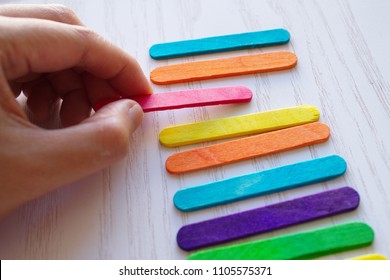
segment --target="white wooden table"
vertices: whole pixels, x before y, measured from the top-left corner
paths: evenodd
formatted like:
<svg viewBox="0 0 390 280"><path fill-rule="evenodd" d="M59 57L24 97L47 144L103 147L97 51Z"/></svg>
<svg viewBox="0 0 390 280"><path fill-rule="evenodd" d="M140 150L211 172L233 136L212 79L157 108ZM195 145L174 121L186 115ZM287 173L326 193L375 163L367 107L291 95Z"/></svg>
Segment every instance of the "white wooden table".
<svg viewBox="0 0 390 280"><path fill-rule="evenodd" d="M220 106L151 113L147 113L141 128L135 133L128 157L111 167L72 184L26 205L0 223L0 259L184 259L188 254L179 249L175 240L178 229L185 224L347 185L354 187L361 194L361 203L357 211L245 239L245 241L271 237L352 221L362 221L371 225L376 234L374 244L367 248L329 256L328 259L342 259L366 253L380 253L390 257L390 59L389 51L390 2L386 0L303 0L299 1L283 0L207 0L95 1L60 1L72 8L85 24L120 46L137 58L147 75L154 67L180 62L278 50L291 50L297 54L299 61L295 70L165 86L153 86L156 92L218 86L243 85L253 89L254 99L250 104ZM331 127L331 139L326 143L204 171L178 176L168 174L164 167L166 158L174 152L188 148L164 148L159 144L158 135L162 128L172 125L293 106L302 104L310 104L318 107L321 112L321 120ZM340 178L327 182L187 214L175 210L172 200L174 193L182 188L304 160L334 154L342 155L348 163L347 173ZM148 56L148 49L154 43L284 27L292 33L289 45L170 60L154 61Z"/></svg>

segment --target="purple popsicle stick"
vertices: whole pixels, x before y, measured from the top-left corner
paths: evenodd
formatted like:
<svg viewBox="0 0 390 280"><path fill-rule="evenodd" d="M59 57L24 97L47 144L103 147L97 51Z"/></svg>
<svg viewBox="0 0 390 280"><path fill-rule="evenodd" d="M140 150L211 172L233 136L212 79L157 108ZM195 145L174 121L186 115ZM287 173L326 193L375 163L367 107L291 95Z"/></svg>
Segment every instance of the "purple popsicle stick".
<svg viewBox="0 0 390 280"><path fill-rule="evenodd" d="M179 231L177 235L177 244L184 250L192 250L204 247L218 244L245 237L266 232L322 218L342 213L353 210L359 205L360 198L358 193L350 187L343 187L338 189L319 193L251 210L217 218L183 226Z"/></svg>

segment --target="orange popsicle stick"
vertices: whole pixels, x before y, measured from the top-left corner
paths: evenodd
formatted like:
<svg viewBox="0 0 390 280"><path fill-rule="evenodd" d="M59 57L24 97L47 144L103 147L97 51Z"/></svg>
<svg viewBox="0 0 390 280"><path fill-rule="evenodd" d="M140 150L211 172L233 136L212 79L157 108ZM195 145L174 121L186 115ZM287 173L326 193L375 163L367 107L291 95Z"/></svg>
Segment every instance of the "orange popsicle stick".
<svg viewBox="0 0 390 280"><path fill-rule="evenodd" d="M292 149L326 141L329 137L330 133L328 126L319 122L317 122L271 132L267 133L204 147L176 153L169 157L166 162L166 169L171 173L177 174L230 163Z"/></svg>
<svg viewBox="0 0 390 280"><path fill-rule="evenodd" d="M280 52L274 52L226 58L193 62L157 67L150 74L150 78L153 83L158 84L171 84L181 82L187 82L201 80L248 74L258 73L282 70L293 68L297 63L297 58L294 53L286 51L282 51Z"/></svg>

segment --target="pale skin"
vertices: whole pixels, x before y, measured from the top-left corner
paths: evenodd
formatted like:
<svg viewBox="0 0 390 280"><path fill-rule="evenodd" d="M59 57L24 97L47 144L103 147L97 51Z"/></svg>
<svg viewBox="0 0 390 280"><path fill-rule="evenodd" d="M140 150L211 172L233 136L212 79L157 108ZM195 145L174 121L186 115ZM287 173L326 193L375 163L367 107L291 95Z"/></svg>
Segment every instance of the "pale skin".
<svg viewBox="0 0 390 280"><path fill-rule="evenodd" d="M91 115L91 106L106 98L114 98L118 96L130 97L134 95L149 94L152 90L138 63L129 55L94 32L84 26L71 10L61 5L0 5L0 218L4 217L25 203L78 179L104 168L121 159L127 155L133 131L140 125L143 115L142 110L137 103L128 99L112 102ZM60 107L57 113L62 124L60 128L48 130L40 126L54 116L51 112L60 99ZM26 95L28 115L16 98L21 94Z"/></svg>

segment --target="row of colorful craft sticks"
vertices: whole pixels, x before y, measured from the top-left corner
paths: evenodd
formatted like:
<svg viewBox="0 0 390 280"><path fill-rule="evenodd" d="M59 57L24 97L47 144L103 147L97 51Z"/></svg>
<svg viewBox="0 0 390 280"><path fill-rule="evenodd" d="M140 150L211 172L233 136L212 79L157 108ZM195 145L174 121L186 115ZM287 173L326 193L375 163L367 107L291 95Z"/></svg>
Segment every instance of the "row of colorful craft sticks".
<svg viewBox="0 0 390 280"><path fill-rule="evenodd" d="M293 68L297 63L297 58L294 53L287 51L282 51L278 52L271 52L209 60L198 61L157 67L151 71L150 76L151 81L156 84L169 84L202 80L241 75L283 70ZM274 29L270 30L221 36L166 43L153 45L149 51L150 55L155 59L162 59L227 51L262 47L289 43L290 35L288 31L284 29Z"/></svg>
<svg viewBox="0 0 390 280"><path fill-rule="evenodd" d="M240 136L257 135L173 154L166 160L166 167L169 172L176 174L188 172L221 165L319 143L328 140L330 131L327 125L317 122L320 114L317 108L305 105L301 106L177 126L166 128L160 132L160 143L166 146L173 147ZM354 210L359 206L359 194L349 186L294 199L247 211L183 226L177 234L178 245L184 250L194 250L223 243ZM177 192L174 197L174 204L180 211L192 211L304 186L332 179L344 174L347 166L344 159L336 155L292 164L194 187L186 188ZM337 252L366 246L372 243L375 234L367 224L354 222L315 230L263 240L202 251L190 255L188 259L306 259L318 257ZM297 58L292 52L276 52L163 66L154 69L150 75L152 82L159 84L166 84L288 69L296 66ZM271 30L160 44L150 47L150 56L156 59L163 59L287 43L291 35L284 29ZM244 87L208 89L195 91L185 91L156 95L138 100L145 112L150 111L241 102L249 102L253 96L250 90ZM356 259L384 259L382 255L368 255ZM156 100L161 97L160 105Z"/></svg>
<svg viewBox="0 0 390 280"><path fill-rule="evenodd" d="M184 226L177 233L177 243L183 250L194 250L227 242L335 215L354 210L359 204L359 194L348 186L255 209ZM347 165L344 159L336 155L296 163L254 173L179 190L174 197L174 204L180 211L193 211L296 188L336 178L345 173ZM355 222L286 236L203 251L191 255L188 259L304 259L313 258L370 245L374 237L373 230L366 224ZM277 129L287 124L278 121L293 119L283 115L280 110L260 113L256 116L271 116L274 127L268 126L270 132L178 153L168 158L167 163L168 171L170 159L176 155L184 155L176 166L183 171L189 165L194 166L200 160L214 163L207 167L299 147L324 141L329 138L329 128L324 124L317 122L299 125L289 128ZM313 119L318 119L319 113L317 109L311 106L283 109L282 112L294 112L294 109L309 109L317 116ZM205 124L194 123L187 126L199 126L198 133L210 131ZM220 124L216 126L228 136L230 126L223 127L221 120L213 120ZM237 150L234 143L242 143ZM281 118L275 118L275 111ZM172 127L168 130L174 130L178 127ZM203 138L204 142L211 139ZM296 244L291 247L286 244ZM262 123L268 123L264 119ZM286 143L296 143L291 145Z"/></svg>
<svg viewBox="0 0 390 280"><path fill-rule="evenodd" d="M150 80L156 84L170 84L241 75L284 70L292 68L297 64L297 58L294 53L286 51L239 56L220 59L206 60L158 67L150 72ZM284 44L289 43L290 35L286 29L274 29L270 30L229 35L153 45L149 52L153 59L162 59L201 54L260 47ZM110 98L101 100L93 105L95 111L110 102L123 98L131 98L138 102L146 112L201 106L242 102L248 102L253 96L243 86L230 88L204 89L154 94L145 96L114 96Z"/></svg>

